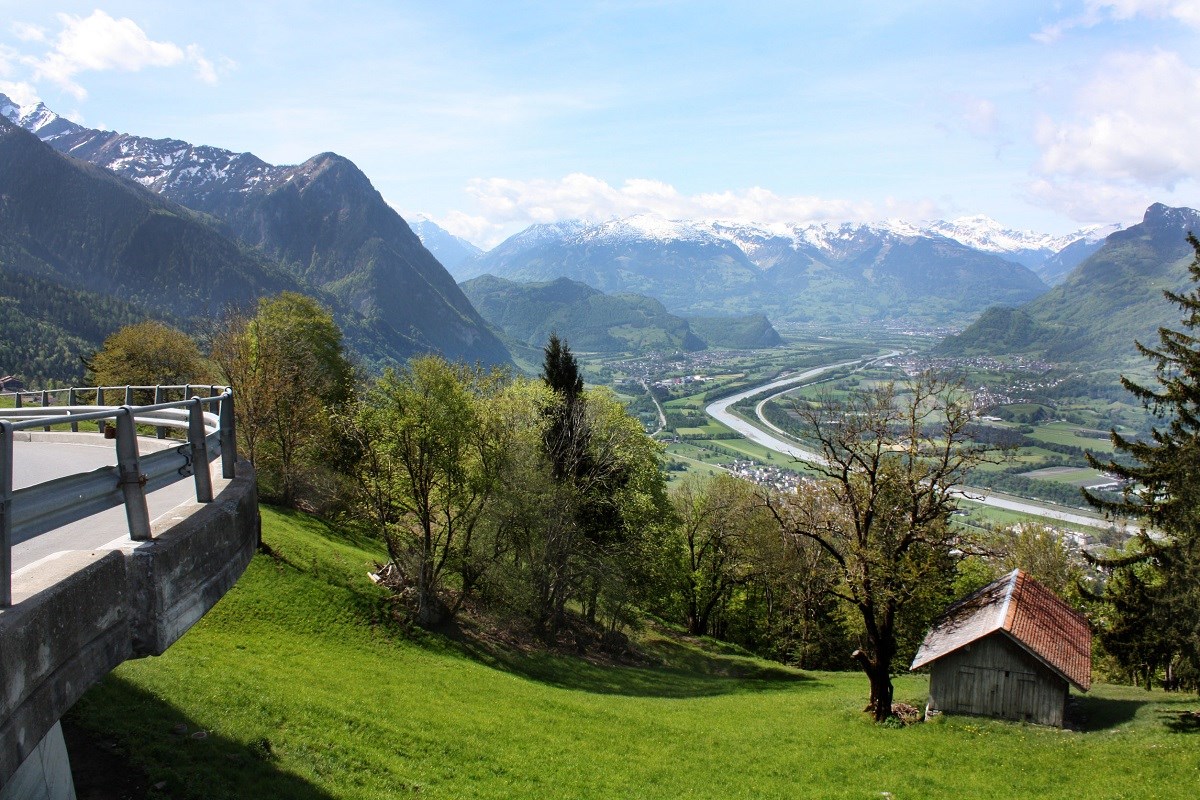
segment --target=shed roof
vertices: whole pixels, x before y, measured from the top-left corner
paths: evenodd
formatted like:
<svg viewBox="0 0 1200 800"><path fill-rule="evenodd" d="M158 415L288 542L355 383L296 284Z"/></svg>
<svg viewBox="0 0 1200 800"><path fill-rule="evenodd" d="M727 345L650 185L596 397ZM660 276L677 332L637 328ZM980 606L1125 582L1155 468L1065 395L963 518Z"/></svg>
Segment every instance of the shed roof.
<svg viewBox="0 0 1200 800"><path fill-rule="evenodd" d="M911 666L914 670L997 631L1001 631L1041 662L1082 691L1087 691L1091 684L1091 631L1086 619L1048 589L1018 569L950 607L928 632Z"/></svg>

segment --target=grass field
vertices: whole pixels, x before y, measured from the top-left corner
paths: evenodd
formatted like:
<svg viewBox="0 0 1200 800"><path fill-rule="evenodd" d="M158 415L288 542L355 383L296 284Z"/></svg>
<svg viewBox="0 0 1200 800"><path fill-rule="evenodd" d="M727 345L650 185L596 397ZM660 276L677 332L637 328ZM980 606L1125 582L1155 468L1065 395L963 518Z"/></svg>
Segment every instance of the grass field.
<svg viewBox="0 0 1200 800"><path fill-rule="evenodd" d="M1069 467L1052 467L1023 473L1022 476L1083 487L1089 487L1111 483L1112 479L1100 471L1086 467L1081 468Z"/></svg>
<svg viewBox="0 0 1200 800"><path fill-rule="evenodd" d="M1029 437L1051 443L1068 445L1099 453L1110 453L1114 451L1107 432L1083 428L1082 426L1064 422L1054 422L1036 426Z"/></svg>
<svg viewBox="0 0 1200 800"><path fill-rule="evenodd" d="M275 555L258 554L241 580L211 613L162 657L126 663L79 702L71 717L146 770L152 797L444 798L1191 798L1200 788L1200 733L1183 727L1181 712L1198 707L1196 698L1101 685L1081 703L1086 730L1075 732L969 718L950 718L900 729L876 726L861 712L868 686L858 674L802 672L739 655L726 647L645 632L650 663L636 667L604 666L573 657L483 645L461 637L401 632L385 613L384 597L364 575L377 549L306 517L264 509L264 538ZM898 680L897 699L924 704L926 678L909 675Z"/></svg>

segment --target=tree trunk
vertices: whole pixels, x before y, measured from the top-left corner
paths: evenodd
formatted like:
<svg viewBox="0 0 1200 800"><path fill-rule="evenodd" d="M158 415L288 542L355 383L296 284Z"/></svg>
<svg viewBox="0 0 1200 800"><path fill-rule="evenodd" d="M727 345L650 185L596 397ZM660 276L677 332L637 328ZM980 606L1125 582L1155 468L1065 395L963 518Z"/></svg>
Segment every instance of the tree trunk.
<svg viewBox="0 0 1200 800"><path fill-rule="evenodd" d="M866 710L871 712L875 722L884 722L891 714L894 692L890 674L890 663L884 664L871 658L861 650L857 650L851 655L862 667L868 678L870 687L870 698Z"/></svg>

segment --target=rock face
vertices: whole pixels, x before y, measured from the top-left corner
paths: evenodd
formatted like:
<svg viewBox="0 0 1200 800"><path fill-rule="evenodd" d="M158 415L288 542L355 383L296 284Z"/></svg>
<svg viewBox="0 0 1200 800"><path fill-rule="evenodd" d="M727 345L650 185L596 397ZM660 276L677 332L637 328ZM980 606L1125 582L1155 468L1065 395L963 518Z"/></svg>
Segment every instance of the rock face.
<svg viewBox="0 0 1200 800"><path fill-rule="evenodd" d="M26 111L0 94L0 112L59 151L103 167L183 206L209 214L223 222L234 237L279 262L294 279L325 292L363 316L390 348L402 357L423 351L438 351L449 357L493 363L508 363L508 353L470 304L452 278L353 163L333 153L322 153L296 166L273 166L252 155L170 139L153 139L85 128L60 118L41 105Z"/></svg>

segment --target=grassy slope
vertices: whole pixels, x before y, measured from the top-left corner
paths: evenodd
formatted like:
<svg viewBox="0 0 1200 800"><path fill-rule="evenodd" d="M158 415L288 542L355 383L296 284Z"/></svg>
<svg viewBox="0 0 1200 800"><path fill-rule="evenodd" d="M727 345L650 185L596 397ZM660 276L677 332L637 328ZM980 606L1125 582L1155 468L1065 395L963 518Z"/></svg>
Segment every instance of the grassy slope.
<svg viewBox="0 0 1200 800"><path fill-rule="evenodd" d="M651 668L603 668L578 659L503 651L481 656L438 636L404 638L382 619L380 594L364 577L375 552L369 543L352 541L308 518L264 509L264 538L279 557L256 556L243 579L202 622L162 657L127 663L83 699L72 714L83 726L98 730L148 769L151 785L164 781L163 797L237 797L576 797L878 797L886 791L896 798L988 797L1193 797L1200 782L1195 735L1173 732L1166 724L1196 700L1102 686L1085 703L1094 732L1078 733L964 718L894 730L871 725L860 711L867 685L857 674L804 673L659 637L646 645L664 664ZM897 698L923 703L925 678L905 677L898 682Z"/></svg>

